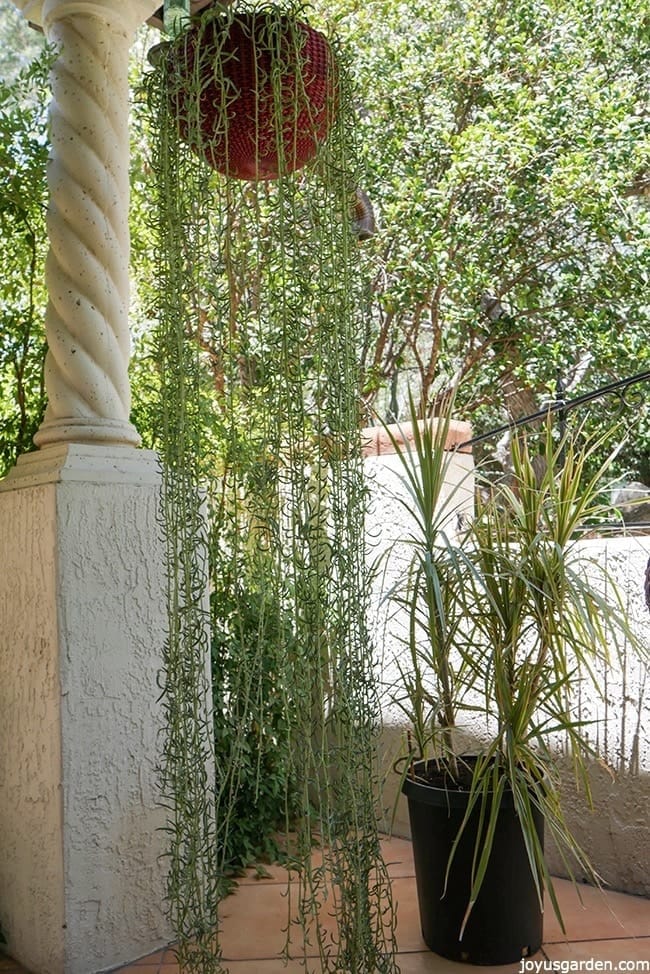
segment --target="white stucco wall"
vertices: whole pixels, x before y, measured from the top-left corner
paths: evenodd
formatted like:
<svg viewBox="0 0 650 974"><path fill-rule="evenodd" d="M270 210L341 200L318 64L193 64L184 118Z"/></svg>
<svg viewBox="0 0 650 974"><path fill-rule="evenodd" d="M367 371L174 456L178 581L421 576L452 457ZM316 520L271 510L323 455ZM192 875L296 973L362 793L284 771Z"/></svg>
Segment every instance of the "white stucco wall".
<svg viewBox="0 0 650 974"><path fill-rule="evenodd" d="M624 643L619 650L611 646L611 666L601 675L602 699L594 699L594 694L584 694L580 701L582 718L594 722L589 734L601 757L590 765L590 780L594 809L590 809L583 795L577 793L568 767L563 776L563 800L568 822L605 882L615 889L650 896L650 673L647 666ZM645 604L643 589L646 565L650 556L650 536L587 540L580 544L586 555L606 567L624 598L630 622L650 650L650 612ZM558 853L547 842L547 856L554 873L564 875L565 871Z"/></svg>
<svg viewBox="0 0 650 974"><path fill-rule="evenodd" d="M77 447L44 450L22 468L22 481L0 488L0 549L4 555L0 580L0 794L0 922L8 941L8 951L36 974L88 974L128 962L168 942L171 936L164 910L164 814L157 797L161 720L158 683L166 627L164 562L159 515L159 481L156 456L127 448ZM50 455L52 470L43 473Z"/></svg>
<svg viewBox="0 0 650 974"><path fill-rule="evenodd" d="M11 946L29 950L29 956L40 963L49 957L53 970L61 970L64 954L64 935L62 909L63 869L61 772L60 693L56 603L55 492L52 487L39 487L27 492L0 493L0 743L0 922Z"/></svg>

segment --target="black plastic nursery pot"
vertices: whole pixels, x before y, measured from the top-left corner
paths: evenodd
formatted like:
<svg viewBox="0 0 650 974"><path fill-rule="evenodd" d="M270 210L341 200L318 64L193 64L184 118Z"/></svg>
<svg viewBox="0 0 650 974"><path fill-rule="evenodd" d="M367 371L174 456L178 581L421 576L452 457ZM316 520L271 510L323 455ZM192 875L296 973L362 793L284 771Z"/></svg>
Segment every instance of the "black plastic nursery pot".
<svg viewBox="0 0 650 974"><path fill-rule="evenodd" d="M445 880L450 854L467 809L468 793L433 786L409 777L404 782L402 789L408 800L421 926L424 940L431 950L447 959L480 965L495 965L515 962L536 952L542 944L543 918L533 877L511 794L504 794L499 811L492 852L481 890L460 939L463 922L470 898L472 868L479 824L479 809L475 808L464 830L450 867L445 890ZM535 822L539 838L543 842L543 816L535 809ZM415 764L416 775L426 773L426 762Z"/></svg>

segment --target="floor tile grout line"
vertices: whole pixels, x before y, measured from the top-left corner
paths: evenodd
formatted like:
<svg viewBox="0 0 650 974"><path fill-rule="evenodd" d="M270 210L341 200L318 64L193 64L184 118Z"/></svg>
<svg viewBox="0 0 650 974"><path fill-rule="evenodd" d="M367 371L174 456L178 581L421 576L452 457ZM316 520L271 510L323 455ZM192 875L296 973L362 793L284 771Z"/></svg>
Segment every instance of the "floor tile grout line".
<svg viewBox="0 0 650 974"><path fill-rule="evenodd" d="M619 942L628 940L634 942L648 940L650 943L650 932L647 934L628 934L621 936L593 937L584 936L579 938L574 938L570 940L561 940L544 942L543 947L564 946L574 944Z"/></svg>

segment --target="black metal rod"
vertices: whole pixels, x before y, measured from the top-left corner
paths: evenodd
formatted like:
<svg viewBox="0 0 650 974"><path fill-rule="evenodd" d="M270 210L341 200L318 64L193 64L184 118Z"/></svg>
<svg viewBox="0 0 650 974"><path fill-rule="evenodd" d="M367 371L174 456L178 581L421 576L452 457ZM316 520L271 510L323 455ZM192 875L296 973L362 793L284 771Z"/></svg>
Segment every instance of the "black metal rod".
<svg viewBox="0 0 650 974"><path fill-rule="evenodd" d="M559 411L566 412L581 405L641 382L650 380L650 369L628 378L617 381L567 401L562 400L551 402L544 408L534 413L488 431L458 445L456 449L468 448L502 433L510 431L544 418L550 413L554 413Z"/></svg>

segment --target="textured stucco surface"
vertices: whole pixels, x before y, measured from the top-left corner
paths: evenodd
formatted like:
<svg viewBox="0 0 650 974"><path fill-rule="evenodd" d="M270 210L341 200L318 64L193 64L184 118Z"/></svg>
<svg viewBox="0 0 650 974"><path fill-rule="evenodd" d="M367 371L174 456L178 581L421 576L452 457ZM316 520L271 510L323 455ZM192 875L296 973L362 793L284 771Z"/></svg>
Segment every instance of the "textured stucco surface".
<svg viewBox="0 0 650 974"><path fill-rule="evenodd" d="M0 493L0 922L15 954L29 959L35 970L62 971L64 945L63 876L60 709L60 690L56 603L55 492L53 487L39 487L26 492Z"/></svg>
<svg viewBox="0 0 650 974"><path fill-rule="evenodd" d="M583 795L575 792L570 771L564 769L564 808L569 824L605 882L615 889L650 896L650 683L646 666L624 645L619 653L611 646L612 663L608 671L601 673L602 700L594 700L593 695L585 694L580 703L582 717L593 722L590 736L601 758L590 767L590 780L594 809L590 809ZM630 621L650 646L650 615L643 596L643 581L650 550L650 536L632 536L604 541L591 540L583 543L585 552L607 568L624 597ZM560 876L565 874L561 859L549 844L547 857L554 872Z"/></svg>
<svg viewBox="0 0 650 974"><path fill-rule="evenodd" d="M72 448L60 482L0 492L0 541L7 570L0 575L0 733L6 744L0 755L0 778L11 786L0 790L0 824L12 854L0 856L0 916L12 953L37 974L90 974L131 960L169 941L170 934L164 912L163 811L157 804L157 770L161 724L157 683L165 635L164 564L158 517L159 489L151 480L152 456L140 451L142 476L123 476L97 446L82 480L68 469L81 462ZM113 483L104 483L109 469Z"/></svg>
<svg viewBox="0 0 650 974"><path fill-rule="evenodd" d="M164 597L157 489L137 487L73 484L58 488L59 569L64 813L67 839L64 856L64 894L68 912L66 945L69 960L65 974L82 974L128 960L166 939L160 913L162 887L159 854L163 851L162 816L156 805L156 769L160 723L157 680L164 641ZM116 956L116 944L121 944L122 957Z"/></svg>

